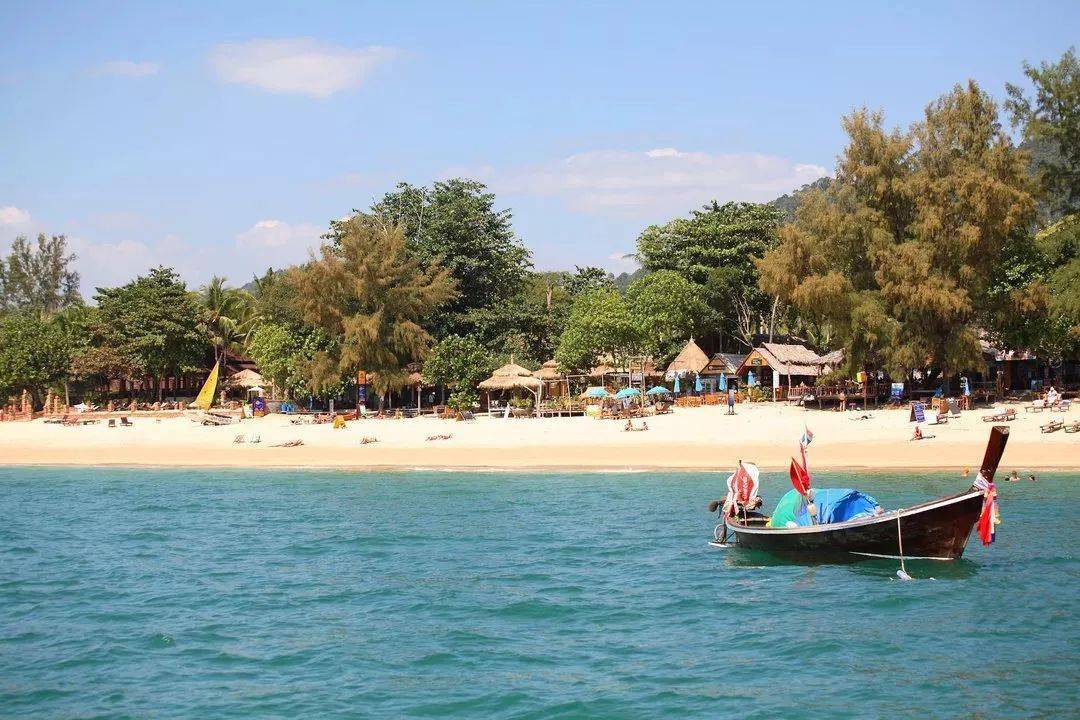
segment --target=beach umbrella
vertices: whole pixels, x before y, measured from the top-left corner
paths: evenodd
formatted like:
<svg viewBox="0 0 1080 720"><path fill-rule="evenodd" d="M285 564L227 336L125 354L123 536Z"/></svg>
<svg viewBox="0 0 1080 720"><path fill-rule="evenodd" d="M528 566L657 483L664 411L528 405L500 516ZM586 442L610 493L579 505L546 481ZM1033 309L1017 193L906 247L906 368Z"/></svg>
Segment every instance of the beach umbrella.
<svg viewBox="0 0 1080 720"><path fill-rule="evenodd" d="M680 388L680 380L678 376L676 376L674 382L674 393L676 394L680 393L681 389Z"/></svg>
<svg viewBox="0 0 1080 720"><path fill-rule="evenodd" d="M647 391L646 394L652 396L665 395L670 395L671 391L667 388L662 386L654 386Z"/></svg>
<svg viewBox="0 0 1080 720"><path fill-rule="evenodd" d="M757 385L757 380L755 375L753 371L749 371L747 378L747 387L753 387Z"/></svg>
<svg viewBox="0 0 1080 720"><path fill-rule="evenodd" d="M588 389L584 394L585 397L592 398L603 398L608 397L609 394L606 389L602 387L596 386Z"/></svg>
<svg viewBox="0 0 1080 720"><path fill-rule="evenodd" d="M695 392L699 393L703 391L700 375L695 375Z"/></svg>
<svg viewBox="0 0 1080 720"><path fill-rule="evenodd" d="M618 399L624 399L640 395L640 390L633 388L624 388L616 393L615 397Z"/></svg>
<svg viewBox="0 0 1080 720"><path fill-rule="evenodd" d="M719 391L726 392L728 388L727 377L726 379L726 374L721 374L719 382Z"/></svg>

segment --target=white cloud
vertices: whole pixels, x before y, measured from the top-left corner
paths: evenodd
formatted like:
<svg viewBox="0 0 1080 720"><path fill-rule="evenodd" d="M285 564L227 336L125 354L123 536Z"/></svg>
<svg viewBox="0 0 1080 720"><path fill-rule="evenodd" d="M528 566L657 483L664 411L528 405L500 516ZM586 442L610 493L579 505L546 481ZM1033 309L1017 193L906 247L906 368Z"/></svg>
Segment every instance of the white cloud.
<svg viewBox="0 0 1080 720"><path fill-rule="evenodd" d="M304 94L319 98L326 98L338 92L359 87L374 69L399 54L393 48L374 46L363 48L348 48L319 42L311 38L294 38L290 39L260 39L242 43L219 44L210 52L209 63L221 81L251 86L272 92Z"/></svg>
<svg viewBox="0 0 1080 720"><path fill-rule="evenodd" d="M656 219L682 214L712 200L767 201L827 174L824 167L758 153L714 154L684 151L668 147L641 151L619 150L595 150L578 153L559 161L493 175L487 179L498 191L557 197L576 210L596 214L614 214ZM491 175L485 167L484 174Z"/></svg>
<svg viewBox="0 0 1080 720"><path fill-rule="evenodd" d="M243 247L254 249L289 249L306 251L319 245L319 239L323 231L320 227L310 224L290 224L286 222L274 219L257 221L251 228L238 234L236 238L237 244Z"/></svg>
<svg viewBox="0 0 1080 720"><path fill-rule="evenodd" d="M127 60L115 60L103 63L96 68L96 72L102 75L128 77L145 77L155 75L160 71L160 64L153 62L139 62Z"/></svg>
<svg viewBox="0 0 1080 720"><path fill-rule="evenodd" d="M28 211L14 206L4 206L0 208L0 227L9 228L24 228L31 224L31 216Z"/></svg>

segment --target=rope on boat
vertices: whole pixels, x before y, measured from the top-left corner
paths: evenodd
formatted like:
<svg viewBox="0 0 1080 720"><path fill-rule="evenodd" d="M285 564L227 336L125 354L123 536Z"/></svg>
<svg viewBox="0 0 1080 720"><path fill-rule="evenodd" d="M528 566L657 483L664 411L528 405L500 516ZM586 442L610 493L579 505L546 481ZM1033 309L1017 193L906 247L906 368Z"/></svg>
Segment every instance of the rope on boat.
<svg viewBox="0 0 1080 720"><path fill-rule="evenodd" d="M912 578L907 574L904 559L900 518L902 513L902 509L897 509L897 516L898 541L899 551L899 556L901 567L897 574L898 577L903 580L909 580Z"/></svg>

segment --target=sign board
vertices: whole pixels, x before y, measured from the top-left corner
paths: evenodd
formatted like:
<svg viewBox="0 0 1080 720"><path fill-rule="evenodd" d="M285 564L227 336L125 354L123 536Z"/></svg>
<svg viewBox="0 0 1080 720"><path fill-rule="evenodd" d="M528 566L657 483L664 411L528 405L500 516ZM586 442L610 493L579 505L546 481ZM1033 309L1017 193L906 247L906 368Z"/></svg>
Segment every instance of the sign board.
<svg viewBox="0 0 1080 720"><path fill-rule="evenodd" d="M925 407L923 403L919 402L915 402L911 404L911 412L909 418L909 422L923 423L926 421L925 414Z"/></svg>
<svg viewBox="0 0 1080 720"><path fill-rule="evenodd" d="M751 365L756 366L761 366L762 364L762 359L758 357L754 357L756 358L751 359Z"/></svg>
<svg viewBox="0 0 1080 720"><path fill-rule="evenodd" d="M357 384L362 386L368 384L368 372L360 370L357 374Z"/></svg>
<svg viewBox="0 0 1080 720"><path fill-rule="evenodd" d="M903 395L904 387L904 382L892 382L891 385L890 398L896 401L900 401Z"/></svg>

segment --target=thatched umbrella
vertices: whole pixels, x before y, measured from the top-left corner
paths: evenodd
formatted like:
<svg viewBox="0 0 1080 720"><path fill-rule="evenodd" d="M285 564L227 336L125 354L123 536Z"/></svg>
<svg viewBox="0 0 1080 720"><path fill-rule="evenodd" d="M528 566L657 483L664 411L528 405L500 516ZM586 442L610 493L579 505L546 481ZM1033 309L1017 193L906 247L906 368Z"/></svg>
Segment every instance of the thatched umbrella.
<svg viewBox="0 0 1080 720"><path fill-rule="evenodd" d="M562 380L565 376L558 371L558 364L556 360L552 359L544 363L539 370L532 373L535 377L547 382Z"/></svg>
<svg viewBox="0 0 1080 720"><path fill-rule="evenodd" d="M550 397L558 397L563 395L562 391L564 384L567 396L569 393L569 384L565 374L559 371L557 360L551 359L543 364L543 366L532 374L544 383L545 393Z"/></svg>
<svg viewBox="0 0 1080 720"><path fill-rule="evenodd" d="M265 378L258 373L249 369L245 369L234 374L228 378L227 383L230 387L235 387L252 388L262 386L266 384Z"/></svg>
<svg viewBox="0 0 1080 720"><path fill-rule="evenodd" d="M490 391L495 390L525 389L534 395L536 412L539 412L540 393L543 383L539 378L535 377L531 371L517 364L510 362L495 371L490 378L479 383L478 388L484 390L488 393L490 406Z"/></svg>

